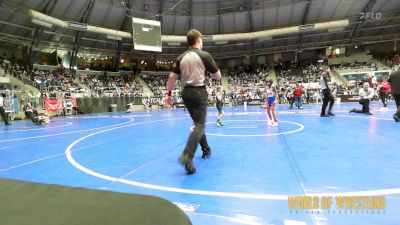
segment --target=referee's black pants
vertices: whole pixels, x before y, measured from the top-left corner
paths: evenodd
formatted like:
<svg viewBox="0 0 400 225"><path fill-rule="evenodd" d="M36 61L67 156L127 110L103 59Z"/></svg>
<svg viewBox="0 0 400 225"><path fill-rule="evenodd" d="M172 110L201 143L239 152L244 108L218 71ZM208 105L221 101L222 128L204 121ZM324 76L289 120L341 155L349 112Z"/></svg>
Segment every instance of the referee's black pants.
<svg viewBox="0 0 400 225"><path fill-rule="evenodd" d="M202 150L209 150L209 148L205 134L205 125L207 109L208 99L208 95L205 87L184 87L182 94L183 101L194 123L194 128L189 137L185 148L184 152L189 155L191 159L193 159L195 152L197 148L197 144L200 143Z"/></svg>
<svg viewBox="0 0 400 225"><path fill-rule="evenodd" d="M7 113L6 115L4 108L4 107L0 107L0 112L2 119L5 123L6 124L10 123L8 121Z"/></svg>
<svg viewBox="0 0 400 225"><path fill-rule="evenodd" d="M321 111L321 115L326 115L331 113L331 110L334 104L334 99L329 89L323 89L322 92L323 96L322 100L323 102ZM328 106L329 103L328 113L326 113L326 109Z"/></svg>

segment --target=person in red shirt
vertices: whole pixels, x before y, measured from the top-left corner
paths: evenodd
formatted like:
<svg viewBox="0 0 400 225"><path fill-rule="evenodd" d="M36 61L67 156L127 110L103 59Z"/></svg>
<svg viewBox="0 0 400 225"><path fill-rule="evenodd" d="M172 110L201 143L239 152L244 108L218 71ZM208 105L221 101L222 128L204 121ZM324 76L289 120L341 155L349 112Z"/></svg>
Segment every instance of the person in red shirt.
<svg viewBox="0 0 400 225"><path fill-rule="evenodd" d="M302 108L302 98L303 92L301 87L300 84L296 84L294 91L294 93L296 105L298 108L298 109Z"/></svg>
<svg viewBox="0 0 400 225"><path fill-rule="evenodd" d="M380 97L382 101L384 107L382 108L385 110L387 110L387 102L389 98L389 95L391 91L391 88L390 83L389 83L387 78L385 76L379 86L379 91Z"/></svg>

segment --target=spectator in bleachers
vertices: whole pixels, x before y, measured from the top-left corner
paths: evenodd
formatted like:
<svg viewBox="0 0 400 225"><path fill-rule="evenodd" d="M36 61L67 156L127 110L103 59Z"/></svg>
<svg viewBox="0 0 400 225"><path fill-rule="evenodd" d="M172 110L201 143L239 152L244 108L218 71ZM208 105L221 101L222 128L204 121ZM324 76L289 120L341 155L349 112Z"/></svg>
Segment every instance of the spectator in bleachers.
<svg viewBox="0 0 400 225"><path fill-rule="evenodd" d="M166 86L168 77L167 76L159 75L155 75L153 76L143 76L143 80L147 83L151 91L153 92L154 96L163 96L166 92ZM182 91L181 82L179 79L177 81L176 88L173 92L174 96L179 94Z"/></svg>
<svg viewBox="0 0 400 225"><path fill-rule="evenodd" d="M283 64L279 64L275 66L278 82L280 89L283 89L283 93L287 93L283 96L284 98L284 102L288 102L290 106L294 103L289 101L292 96L286 91L293 89L296 83L311 84L317 84L319 81L319 76L323 70L320 66L314 64L310 64L307 66L298 66L292 63L288 64L289 63ZM309 87L308 89L303 88L302 87L303 91L308 91Z"/></svg>
<svg viewBox="0 0 400 225"><path fill-rule="evenodd" d="M393 69L398 65L400 64L400 57L399 53L395 53L394 52L390 53L381 53L375 54L373 55L374 59L375 59L381 62L381 63L395 71L397 71Z"/></svg>
<svg viewBox="0 0 400 225"><path fill-rule="evenodd" d="M330 69L335 70L345 70L354 69L358 69L363 70L361 69L370 70L376 70L378 69L377 64L373 61L372 60L368 62L359 62L357 61L344 63L338 64L332 64L330 65Z"/></svg>
<svg viewBox="0 0 400 225"><path fill-rule="evenodd" d="M132 75L109 76L105 75L93 75L81 74L79 78L80 82L88 86L90 90L90 97L105 97L122 96L133 97L138 96L142 96L143 91L143 87L142 87L134 80L134 76Z"/></svg>
<svg viewBox="0 0 400 225"><path fill-rule="evenodd" d="M229 91L228 95L230 95L232 99L233 106L237 106L237 105L240 100L253 99L263 99L263 93L265 90L265 85L268 78L268 74L264 68L259 68L252 72L242 68L235 71L231 71L227 74L228 76Z"/></svg>

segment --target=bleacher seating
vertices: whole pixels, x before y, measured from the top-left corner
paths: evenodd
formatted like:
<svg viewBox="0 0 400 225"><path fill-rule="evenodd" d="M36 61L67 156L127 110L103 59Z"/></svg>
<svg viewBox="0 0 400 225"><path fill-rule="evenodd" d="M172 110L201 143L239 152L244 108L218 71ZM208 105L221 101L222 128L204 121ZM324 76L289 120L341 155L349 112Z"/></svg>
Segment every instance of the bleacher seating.
<svg viewBox="0 0 400 225"><path fill-rule="evenodd" d="M380 62L386 66L394 70L396 69L395 67L399 65L400 65L400 54L398 53L391 53L385 54L387 53L384 53L380 54L375 54L373 55L374 59Z"/></svg>
<svg viewBox="0 0 400 225"><path fill-rule="evenodd" d="M168 78L168 76L164 75L151 75L145 74L147 75L142 75L142 79L146 82L150 89L153 93L154 96L164 96L166 93L166 86ZM181 96L182 87L181 82L182 81L178 78L176 82L175 90L173 91L174 95Z"/></svg>
<svg viewBox="0 0 400 225"><path fill-rule="evenodd" d="M263 92L265 88L266 81L270 79L267 70L260 68L253 72L238 69L240 70L229 71L228 74L229 93L239 98L244 98L242 97L253 99L258 99L263 98Z"/></svg>
<svg viewBox="0 0 400 225"><path fill-rule="evenodd" d="M138 96L142 96L143 88L134 79L134 75L122 75L118 76L116 75L112 76L104 75L89 75L84 73L80 73L79 78L80 82L86 85L90 88L90 92L89 96L94 97L106 97L127 96L131 97Z"/></svg>

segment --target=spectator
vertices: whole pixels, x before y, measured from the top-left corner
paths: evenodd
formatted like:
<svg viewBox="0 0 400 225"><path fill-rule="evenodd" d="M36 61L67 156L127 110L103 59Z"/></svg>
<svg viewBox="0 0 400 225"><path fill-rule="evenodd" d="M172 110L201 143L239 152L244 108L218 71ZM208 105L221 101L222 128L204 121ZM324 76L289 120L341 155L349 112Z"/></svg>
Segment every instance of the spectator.
<svg viewBox="0 0 400 225"><path fill-rule="evenodd" d="M296 105L298 109L303 108L302 105L302 99L303 91L300 85L301 84L296 84L294 91L294 94Z"/></svg>

